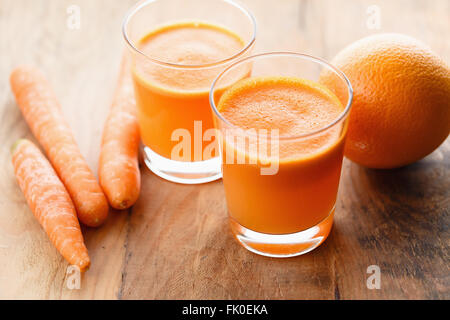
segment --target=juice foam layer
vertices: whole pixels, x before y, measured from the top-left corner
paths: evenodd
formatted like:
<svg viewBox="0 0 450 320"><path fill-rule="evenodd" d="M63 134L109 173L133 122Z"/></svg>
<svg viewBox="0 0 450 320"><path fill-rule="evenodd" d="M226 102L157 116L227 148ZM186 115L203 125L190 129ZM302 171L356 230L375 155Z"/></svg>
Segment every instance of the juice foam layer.
<svg viewBox="0 0 450 320"><path fill-rule="evenodd" d="M293 137L310 133L325 127L337 119L344 109L338 98L329 90L321 84L309 80L293 77L256 77L241 80L225 92L218 103L218 110L225 119L232 124L245 130L254 129L258 130L263 129L269 130L277 129L280 137ZM280 157L289 158L307 154L327 147L338 139L340 134L339 130L332 129L307 139L288 141L280 139Z"/></svg>
<svg viewBox="0 0 450 320"><path fill-rule="evenodd" d="M279 129L281 136L295 136L308 133L321 128L335 120L343 110L343 106L335 95L325 87L317 83L303 79L287 77L261 77L242 80L225 92L220 101L218 108L223 117L233 124L243 128L268 129Z"/></svg>
<svg viewBox="0 0 450 320"><path fill-rule="evenodd" d="M244 47L244 42L240 37L231 31L221 26L200 22L183 22L164 26L152 31L140 40L138 46L139 50L149 57L163 62L186 66L195 66L216 63L232 57L240 52ZM193 68L172 68L159 65L144 59L139 62L139 73L145 80L167 89L186 91L193 90L208 90L212 82L219 72L218 67L213 67L197 69Z"/></svg>

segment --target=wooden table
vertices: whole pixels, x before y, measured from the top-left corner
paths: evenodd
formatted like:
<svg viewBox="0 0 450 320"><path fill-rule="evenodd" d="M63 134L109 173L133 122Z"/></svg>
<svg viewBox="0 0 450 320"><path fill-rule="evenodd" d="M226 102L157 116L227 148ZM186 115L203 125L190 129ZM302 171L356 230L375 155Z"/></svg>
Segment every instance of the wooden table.
<svg viewBox="0 0 450 320"><path fill-rule="evenodd" d="M301 257L279 260L257 256L243 249L232 237L228 229L223 187L221 181L199 186L178 185L162 180L142 167L143 182L141 198L130 211L111 213L106 225L98 229L83 229L92 262L92 268L83 276L80 290L68 290L65 280L67 264L53 247L28 208L15 180L10 162L9 147L17 138L32 137L9 91L8 76L13 67L24 62L39 66L51 81L81 149L92 168L96 171L102 127L111 99L123 44L120 31L122 18L133 1L105 0L39 0L0 0L0 142L0 255L0 298L164 299L168 298L223 299L351 299L450 298L449 246L450 180L450 140L422 161L404 168L386 171L366 169L345 160L334 227L328 240L318 249ZM345 45L361 37L377 32L404 32L425 41L446 60L450 62L450 0L382 1L286 0L278 1L246 0L246 4L254 12L259 24L256 52L275 50L290 50L304 52L330 59ZM379 265L381 272L381 289L369 290L366 285L369 265ZM79 30L68 20L80 8L81 23ZM379 8L381 18L379 31L371 18ZM72 12L70 5L78 5Z"/></svg>

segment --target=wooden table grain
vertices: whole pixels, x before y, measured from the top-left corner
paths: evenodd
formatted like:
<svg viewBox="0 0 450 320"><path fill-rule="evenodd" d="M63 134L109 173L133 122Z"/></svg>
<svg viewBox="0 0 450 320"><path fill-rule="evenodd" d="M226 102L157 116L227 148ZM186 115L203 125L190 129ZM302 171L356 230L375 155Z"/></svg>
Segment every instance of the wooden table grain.
<svg viewBox="0 0 450 320"><path fill-rule="evenodd" d="M222 181L196 186L178 185L162 180L142 167L142 193L138 202L131 210L111 213L106 225L98 229L83 228L93 267L82 277L80 290L67 288L67 264L53 247L28 208L15 180L10 162L9 146L20 137L32 137L15 103L9 87L8 76L14 66L25 63L39 66L51 81L81 150L92 169L96 171L102 128L111 100L123 45L120 30L123 16L134 1L104 0L0 0L0 235L0 298L9 299L247 299L450 299L449 247L450 181L450 139L431 155L413 165L393 170L368 170L345 159L333 230L327 241L315 251L300 257L280 260L256 256L242 248L232 237L228 229ZM303 52L329 59L348 43L367 35L379 32L402 32L423 40L449 63L450 59L450 0L402 0L341 0L245 0L245 4L255 14L259 28L255 52L284 50ZM367 267L378 265L381 272L381 289L367 288ZM79 11L80 25L72 19Z"/></svg>

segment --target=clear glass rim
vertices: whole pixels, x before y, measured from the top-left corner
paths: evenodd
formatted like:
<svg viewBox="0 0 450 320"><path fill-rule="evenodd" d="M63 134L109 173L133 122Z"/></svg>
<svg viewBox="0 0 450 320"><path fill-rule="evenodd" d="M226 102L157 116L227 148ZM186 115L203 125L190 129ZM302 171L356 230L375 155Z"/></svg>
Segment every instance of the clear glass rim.
<svg viewBox="0 0 450 320"><path fill-rule="evenodd" d="M310 132L299 135L291 136L279 136L279 140L293 140L301 138L310 137L327 130L338 123L347 116L351 108L353 97L353 89L349 80L344 73L324 60L310 55L292 52L269 52L253 55L245 58L231 64L216 77L211 86L209 97L210 105L217 117L229 126L235 129L241 129L246 130L241 127L233 124L223 117L223 116L218 110L214 101L214 93L217 82L221 79L223 75L233 68L241 64L254 59L272 56L285 56L304 59L314 62L327 67L339 75L346 84L347 85L349 98L347 104L344 109L337 118L325 126ZM251 131L246 135L252 136L254 135Z"/></svg>
<svg viewBox="0 0 450 320"><path fill-rule="evenodd" d="M251 22L253 29L251 38L241 50L234 55L216 62L198 65L187 65L167 62L152 58L145 54L136 47L130 39L127 32L127 27L130 21L138 11L150 4L161 0L142 0L134 5L126 14L122 26L122 33L126 43L132 50L155 63L168 67L194 69L214 67L231 61L237 58L249 50L253 45L255 41L257 29L256 20L252 13L243 5L232 0L218 0L233 6L243 12Z"/></svg>

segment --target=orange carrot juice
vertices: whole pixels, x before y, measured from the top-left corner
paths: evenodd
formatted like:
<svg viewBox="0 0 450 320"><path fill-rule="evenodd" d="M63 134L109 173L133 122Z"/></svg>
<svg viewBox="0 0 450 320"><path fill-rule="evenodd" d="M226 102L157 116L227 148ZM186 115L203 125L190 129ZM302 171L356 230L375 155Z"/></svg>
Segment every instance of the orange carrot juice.
<svg viewBox="0 0 450 320"><path fill-rule="evenodd" d="M247 149L232 149L232 152L245 153L246 161L242 164L225 162L225 154L230 151L226 138L223 138L223 181L231 220L252 231L265 234L291 234L306 230L333 216L338 187L343 156L344 136L341 128L329 129L312 137L286 140L283 137L297 137L322 129L339 117L345 109L336 96L325 87L316 82L294 77L275 77L265 76L241 80L224 93L218 102L217 109L225 120L234 126L246 129L258 129L277 130L279 134L278 155L271 154L265 161L259 157L258 161L251 164L251 158L256 156ZM262 175L260 169L264 162L271 162L275 155L278 160L278 171L271 175Z"/></svg>
<svg viewBox="0 0 450 320"><path fill-rule="evenodd" d="M194 127L196 120L199 127L200 134L213 127L211 112L208 99L209 88L213 80L220 71L215 66L203 67L197 66L210 65L233 56L243 49L245 43L239 36L227 29L216 25L199 22L184 22L164 26L150 32L139 41L138 48L144 54L152 59L165 62L163 66L151 60L145 59L138 61L133 71L133 75L141 136L143 143L159 155L169 159L173 159L172 154L174 147L180 142L173 135L176 129L186 129L190 134L192 147L194 144ZM203 151L211 142L201 142L201 147L196 150L183 150L181 155L177 154L177 161L201 161L216 156L214 149L209 153Z"/></svg>

